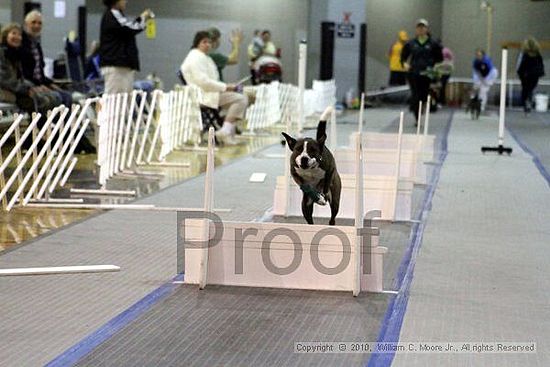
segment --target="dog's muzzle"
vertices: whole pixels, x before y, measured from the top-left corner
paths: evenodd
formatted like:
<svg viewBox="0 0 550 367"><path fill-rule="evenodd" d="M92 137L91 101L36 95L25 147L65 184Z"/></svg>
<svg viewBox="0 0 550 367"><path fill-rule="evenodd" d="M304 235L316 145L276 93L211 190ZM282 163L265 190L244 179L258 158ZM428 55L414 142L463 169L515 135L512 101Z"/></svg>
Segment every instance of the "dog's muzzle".
<svg viewBox="0 0 550 367"><path fill-rule="evenodd" d="M309 158L306 157L302 157L300 161L300 168L305 169L311 168L309 166Z"/></svg>

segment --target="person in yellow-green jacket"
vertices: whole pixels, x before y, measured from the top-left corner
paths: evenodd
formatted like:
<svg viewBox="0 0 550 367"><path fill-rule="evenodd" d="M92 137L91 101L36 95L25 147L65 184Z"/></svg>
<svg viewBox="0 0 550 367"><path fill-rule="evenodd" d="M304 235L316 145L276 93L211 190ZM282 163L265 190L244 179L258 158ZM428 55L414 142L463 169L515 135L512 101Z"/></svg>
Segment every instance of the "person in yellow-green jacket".
<svg viewBox="0 0 550 367"><path fill-rule="evenodd" d="M389 60L390 74L389 85L392 86L405 85L407 81L407 71L404 67L401 62L401 52L403 47L407 42L409 38L407 32L402 29L398 34L398 39L391 47L388 54Z"/></svg>

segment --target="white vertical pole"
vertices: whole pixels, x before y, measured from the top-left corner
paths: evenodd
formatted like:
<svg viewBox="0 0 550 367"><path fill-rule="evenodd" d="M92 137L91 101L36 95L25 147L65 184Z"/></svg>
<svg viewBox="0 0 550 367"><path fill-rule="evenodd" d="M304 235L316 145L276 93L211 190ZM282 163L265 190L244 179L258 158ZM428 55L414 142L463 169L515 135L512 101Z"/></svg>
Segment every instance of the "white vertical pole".
<svg viewBox="0 0 550 367"><path fill-rule="evenodd" d="M431 102L431 95L428 95L426 109L426 113L424 127L423 133L425 138L427 136L429 127L430 110Z"/></svg>
<svg viewBox="0 0 550 367"><path fill-rule="evenodd" d="M183 127L182 132L181 145L184 145L188 140L191 133L190 117L191 111L190 106L190 91L189 87L184 87L184 92L182 106L182 121Z"/></svg>
<svg viewBox="0 0 550 367"><path fill-rule="evenodd" d="M120 164L122 154L123 142L123 137L125 129L126 118L126 114L132 114L128 110L128 97L129 97L128 93L123 93L121 99L122 97L122 104L120 110L120 115L117 121L118 125L118 129L116 133L116 143L114 164L113 171L114 173L118 173L121 169Z"/></svg>
<svg viewBox="0 0 550 367"><path fill-rule="evenodd" d="M422 118L421 120L422 114L422 101L419 101L418 113L417 128L417 136L420 135L420 129Z"/></svg>
<svg viewBox="0 0 550 367"><path fill-rule="evenodd" d="M162 98L159 107L161 108L161 112L157 123L146 160L147 163L151 163L155 147L159 138L160 132L161 134L161 129L165 129L166 119L169 118L169 110L171 103L171 97L174 93L170 92L169 93L165 93L161 95ZM160 150L162 151L162 141ZM162 109L164 105L164 110Z"/></svg>
<svg viewBox="0 0 550 367"><path fill-rule="evenodd" d="M143 118L143 114L144 108L146 104L147 94L143 92L139 92L141 98L140 103L139 110L135 124L132 139L131 146L126 165L128 167L130 167L135 154L135 150L141 124Z"/></svg>
<svg viewBox="0 0 550 367"><path fill-rule="evenodd" d="M204 212L211 213L213 209L213 191L214 157L214 147L215 143L214 138L214 128L210 126L208 137L208 143L207 164L205 176ZM201 250L200 271L199 288L202 289L206 286L208 274L208 256L209 246L205 245ZM203 222L204 234L203 238L204 242L208 242L210 236L209 229L210 225L208 220L204 218Z"/></svg>
<svg viewBox="0 0 550 367"><path fill-rule="evenodd" d="M298 94L298 135L302 135L303 127L305 122L304 109L304 96L306 80L307 51L307 40L301 40L299 46L299 64L298 85L299 89Z"/></svg>
<svg viewBox="0 0 550 367"><path fill-rule="evenodd" d="M364 184L363 169L362 133L358 131L355 143L355 178L356 182L355 187L355 226L357 230L356 234L363 224L364 208L364 191L363 186ZM353 296L357 296L360 291L361 265L361 248L362 240L361 236L356 235L355 244L352 255L353 274L352 287Z"/></svg>
<svg viewBox="0 0 550 367"><path fill-rule="evenodd" d="M187 99L188 89L178 91L180 97L178 105L178 120L179 132L177 142L177 146L178 148L184 145L185 141L185 133L186 129L185 118L185 104Z"/></svg>
<svg viewBox="0 0 550 367"><path fill-rule="evenodd" d="M110 119L109 117L111 112L112 96L104 94L99 103L100 109L98 116L98 128L97 163L99 167L98 180L101 186L105 185L105 174L108 157L108 136Z"/></svg>
<svg viewBox="0 0 550 367"><path fill-rule="evenodd" d="M114 111L112 118L111 125L109 140L109 157L108 161L109 173L108 178L112 177L115 173L115 169L116 145L116 139L117 135L118 125L120 115L121 103L122 94L117 94L115 98Z"/></svg>
<svg viewBox="0 0 550 367"><path fill-rule="evenodd" d="M361 95L360 108L359 112L358 131L361 132L362 132L363 128L364 116L364 101L365 95L363 92Z"/></svg>
<svg viewBox="0 0 550 367"><path fill-rule="evenodd" d="M331 119L330 124L331 122L330 129L330 146L333 151L337 148L337 140L336 111L336 107L333 103L333 107L331 115Z"/></svg>
<svg viewBox="0 0 550 367"><path fill-rule="evenodd" d="M133 90L131 95L131 99L129 111L125 129L123 146L122 151L122 157L120 161L120 171L124 170L126 167L126 161L128 152L130 136L133 119L134 115L134 111L136 107L137 91Z"/></svg>
<svg viewBox="0 0 550 367"><path fill-rule="evenodd" d="M290 182L290 150L287 146L285 149L285 153L284 184L284 217L287 217L289 215L290 205L290 189L291 191ZM285 115L286 123L286 132L290 135L291 123L290 113L287 112ZM290 109L290 105L287 105L286 109Z"/></svg>
<svg viewBox="0 0 550 367"><path fill-rule="evenodd" d="M499 120L498 145L501 146L504 144L504 137L505 119L506 97L507 72L507 57L508 51L506 47L502 49L501 74L500 97Z"/></svg>
<svg viewBox="0 0 550 367"><path fill-rule="evenodd" d="M393 195L392 220L395 221L396 219L397 206L398 190L400 179L401 152L402 148L402 141L403 127L404 113L401 111L400 116L399 129L397 139L396 165L396 169L394 189Z"/></svg>

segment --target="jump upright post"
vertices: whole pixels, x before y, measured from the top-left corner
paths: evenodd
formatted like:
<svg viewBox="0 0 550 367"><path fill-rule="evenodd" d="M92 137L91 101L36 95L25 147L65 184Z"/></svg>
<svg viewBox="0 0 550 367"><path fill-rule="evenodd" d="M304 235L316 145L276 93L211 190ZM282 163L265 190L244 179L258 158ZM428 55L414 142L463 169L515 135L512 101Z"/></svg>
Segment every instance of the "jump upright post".
<svg viewBox="0 0 550 367"><path fill-rule="evenodd" d="M299 62L298 85L298 135L302 135L303 127L305 122L304 99L306 79L307 52L307 40L301 40L299 46Z"/></svg>
<svg viewBox="0 0 550 367"><path fill-rule="evenodd" d="M506 100L507 69L508 50L505 46L502 50L501 73L500 97L499 116L498 142L498 146L496 147L483 146L481 149L482 153L489 152L498 152L499 156L506 152L509 156L512 152L512 147L503 147L504 141L505 118Z"/></svg>

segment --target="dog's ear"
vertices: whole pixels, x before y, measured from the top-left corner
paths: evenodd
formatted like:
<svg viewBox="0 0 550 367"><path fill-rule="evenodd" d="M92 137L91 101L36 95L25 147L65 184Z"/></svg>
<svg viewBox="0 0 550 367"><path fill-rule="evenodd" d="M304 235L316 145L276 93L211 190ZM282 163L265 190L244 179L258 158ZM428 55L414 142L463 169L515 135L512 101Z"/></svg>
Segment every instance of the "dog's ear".
<svg viewBox="0 0 550 367"><path fill-rule="evenodd" d="M293 151L297 141L294 138L287 134L283 132L282 133L283 136L287 142L287 144L290 150Z"/></svg>

